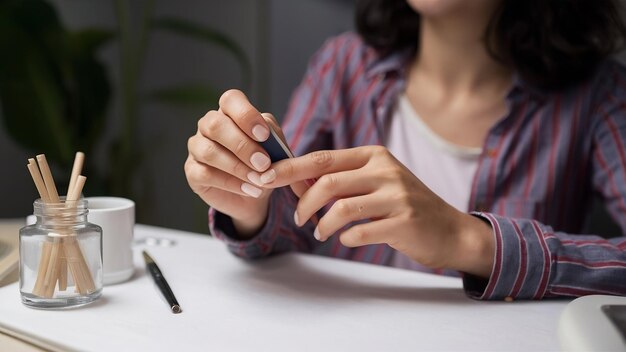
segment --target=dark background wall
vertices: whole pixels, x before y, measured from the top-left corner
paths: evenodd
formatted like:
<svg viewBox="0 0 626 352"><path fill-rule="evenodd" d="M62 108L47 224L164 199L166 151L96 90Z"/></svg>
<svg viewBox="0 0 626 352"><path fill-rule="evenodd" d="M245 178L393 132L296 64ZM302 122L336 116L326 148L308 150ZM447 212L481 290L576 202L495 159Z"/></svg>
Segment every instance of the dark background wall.
<svg viewBox="0 0 626 352"><path fill-rule="evenodd" d="M274 113L279 119L283 116L291 93L301 79L309 58L326 38L353 28L353 0L252 0L208 1L196 0L174 1L159 0L155 10L157 15L167 15L181 17L195 22L208 24L226 33L241 45L253 65L252 85L245 91L260 110ZM177 109L157 104L145 104L141 111L139 141L143 157L140 180L145 197L138 205L139 221L160 226L206 232L206 206L188 188L183 171L187 138L195 132L197 119L214 106L207 106L204 110ZM222 49L209 45L201 45L188 39L158 32L152 37L143 71L142 89L162 87L199 78L209 82L220 91L230 88L241 88L241 71L231 56ZM5 201L0 203L0 218L23 217L32 211L32 200L37 196L25 166L27 157L33 157L12 142L0 124L0 193ZM82 28L88 26L115 28L116 20L111 1L93 0L51 0L68 28ZM114 43L101 50L99 57L105 62L115 87L119 85L118 46ZM106 133L110 136L120 122L118 100L114 99L109 109L109 119ZM599 207L594 218L594 227L604 231L612 231L611 221ZM139 13L145 1L134 1L135 12ZM87 157L91 158L106 159L101 151Z"/></svg>
<svg viewBox="0 0 626 352"><path fill-rule="evenodd" d="M300 81L310 57L326 38L352 28L352 0L248 0L210 1L196 0L174 1L158 0L155 10L156 15L174 16L209 25L229 35L243 48L253 66L252 84L246 92L259 109L273 113L279 118L284 114L291 92ZM145 223L196 231L206 231L206 206L188 188L183 171L183 164L187 155L186 144L188 137L195 133L197 119L214 106L206 106L205 110L177 109L153 103L144 105L141 111L139 141L143 155L143 165L140 172L141 187L147 191L146 200L138 205L139 220ZM232 57L222 49L165 33L156 32L150 44L141 86L145 90L198 79L209 81L219 92L231 88L241 88L241 70ZM25 165L27 158L32 156L13 142L0 124L0 194L9 202L0 202L0 218L22 217L32 212L32 202L37 195ZM116 20L112 1L94 0L52 0L66 26L73 28L93 26L115 29ZM119 85L118 46L114 43L102 49L99 56L105 63L115 86ZM108 138L120 123L118 102L115 98L109 109ZM133 1L135 18L139 15L145 1ZM106 159L101 151L87 158Z"/></svg>

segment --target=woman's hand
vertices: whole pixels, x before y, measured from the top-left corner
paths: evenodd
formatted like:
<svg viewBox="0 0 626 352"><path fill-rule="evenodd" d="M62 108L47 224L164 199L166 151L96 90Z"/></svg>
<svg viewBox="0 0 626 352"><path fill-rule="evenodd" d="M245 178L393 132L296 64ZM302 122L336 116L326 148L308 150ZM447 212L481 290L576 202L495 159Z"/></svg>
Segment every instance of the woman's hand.
<svg viewBox="0 0 626 352"><path fill-rule="evenodd" d="M491 274L495 249L491 227L475 217L461 212L449 205L431 191L382 146L367 146L350 149L331 151L317 151L301 157L281 161L275 164L260 177L265 187L272 188L294 184L301 184L302 180L318 178L316 183L302 193L294 217L296 224L301 226L328 202L335 201L328 212L319 221L314 234L319 241L324 241L350 222L371 218L371 222L355 225L338 235L345 246L353 247L371 244L385 243L416 261L431 268L448 268L487 277Z"/></svg>
<svg viewBox="0 0 626 352"><path fill-rule="evenodd" d="M219 110L209 112L199 120L197 133L188 140L189 155L185 164L185 173L191 189L213 208L231 217L240 236L251 236L264 224L267 215L270 190L263 190L260 186L260 173L267 170L271 163L267 154L257 142L266 140L269 135L268 123L278 127L270 114L261 115L250 103L244 94L237 90L229 90L222 95L219 101Z"/></svg>

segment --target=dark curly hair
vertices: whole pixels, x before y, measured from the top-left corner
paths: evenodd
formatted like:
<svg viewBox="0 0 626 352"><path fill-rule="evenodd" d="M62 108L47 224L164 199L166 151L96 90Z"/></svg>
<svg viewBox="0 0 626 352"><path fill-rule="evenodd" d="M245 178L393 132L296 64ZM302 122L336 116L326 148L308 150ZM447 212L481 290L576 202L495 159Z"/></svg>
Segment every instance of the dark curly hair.
<svg viewBox="0 0 626 352"><path fill-rule="evenodd" d="M624 46L626 27L620 15L621 7L617 0L502 0L489 23L484 37L488 52L497 60L510 65L527 81L539 87L549 89L559 89L582 81L593 72L597 64ZM359 0L356 10L356 28L366 43L384 53L409 48L417 48L419 31L420 15L409 6L406 0Z"/></svg>

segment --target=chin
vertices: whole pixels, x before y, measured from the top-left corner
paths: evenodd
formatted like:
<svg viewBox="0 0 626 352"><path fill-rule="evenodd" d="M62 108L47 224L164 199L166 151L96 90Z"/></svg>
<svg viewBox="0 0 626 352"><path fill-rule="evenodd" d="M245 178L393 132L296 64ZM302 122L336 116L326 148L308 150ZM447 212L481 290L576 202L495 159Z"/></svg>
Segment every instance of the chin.
<svg viewBox="0 0 626 352"><path fill-rule="evenodd" d="M406 0L410 7L424 17L433 17L442 16L450 14L468 11L475 12L471 10L483 9L488 5L492 5L498 2L497 0Z"/></svg>

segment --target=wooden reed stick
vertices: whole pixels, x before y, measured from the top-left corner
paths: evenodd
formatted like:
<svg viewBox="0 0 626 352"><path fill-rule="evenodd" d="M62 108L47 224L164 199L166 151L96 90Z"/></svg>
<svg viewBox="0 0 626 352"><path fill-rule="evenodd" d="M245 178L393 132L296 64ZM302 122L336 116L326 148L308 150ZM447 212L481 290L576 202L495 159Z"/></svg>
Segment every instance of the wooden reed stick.
<svg viewBox="0 0 626 352"><path fill-rule="evenodd" d="M67 197L65 198L70 198L70 195L74 188L79 175L80 175L83 167L85 154L81 152L77 152L74 161L69 184L67 192Z"/></svg>
<svg viewBox="0 0 626 352"><path fill-rule="evenodd" d="M80 292L78 293L84 292L84 288L81 285L80 280L77 280L78 276L79 278L79 273L77 269L77 265L75 264L75 260L69 256L67 249L68 246L67 243L64 246L64 252L66 257L68 268L72 276L74 282L75 288L75 292ZM70 241L74 239L70 237L65 239L65 242Z"/></svg>
<svg viewBox="0 0 626 352"><path fill-rule="evenodd" d="M68 268L65 251L63 250L60 260L59 277L59 291L66 291L67 289L68 275Z"/></svg>
<svg viewBox="0 0 626 352"><path fill-rule="evenodd" d="M36 156L37 161L42 174L45 185L49 195L50 201L54 203L59 203L59 198L58 193L46 158L44 154L41 154Z"/></svg>
<svg viewBox="0 0 626 352"><path fill-rule="evenodd" d="M47 269L44 281L43 298L53 298L54 290L58 280L59 272L59 263L61 247L59 238L55 238L52 245L52 249L50 254L50 258Z"/></svg>
<svg viewBox="0 0 626 352"><path fill-rule="evenodd" d="M38 275L34 287L32 291L33 294L42 297L44 294L44 290L43 288L45 275L47 271L50 255L52 248L52 243L48 241L44 241L42 249L42 256L41 254L38 270Z"/></svg>
<svg viewBox="0 0 626 352"><path fill-rule="evenodd" d="M38 167L34 159L28 159L29 163L27 166L30 172L32 178L34 182L41 199L45 202L51 202L43 179L41 175Z"/></svg>
<svg viewBox="0 0 626 352"><path fill-rule="evenodd" d="M80 197L83 188L86 181L86 177L81 175L78 175L73 188L66 198L66 207L74 207L76 206L76 202Z"/></svg>
<svg viewBox="0 0 626 352"><path fill-rule="evenodd" d="M59 261L58 278L57 276L59 291L65 291L67 288L67 273L68 269L67 264L65 251L63 249L63 238L60 238L61 243L59 244L60 248L59 257Z"/></svg>
<svg viewBox="0 0 626 352"><path fill-rule="evenodd" d="M84 153L78 151L75 156L66 197L66 207L72 206L73 201L77 200L80 196L80 192L76 195L72 194L76 185L76 182L82 170L84 162ZM65 251L63 249L62 253L62 257L60 259L60 266L59 270L60 272L58 280L59 288L60 291L65 291L67 288L67 280L68 268ZM81 184L80 190L84 185L84 180L82 186Z"/></svg>
<svg viewBox="0 0 626 352"><path fill-rule="evenodd" d="M66 239L64 247L69 267L72 272L75 273L74 280L77 284L80 294L87 294L95 291L95 284L91 275L91 273L80 248L78 241L75 240L75 236L71 236Z"/></svg>
<svg viewBox="0 0 626 352"><path fill-rule="evenodd" d="M95 285L90 271L78 242L73 239L67 239L64 243L65 255L67 262L70 267L70 271L76 274L73 276L78 289L81 294L89 293L95 291ZM86 176L79 175L71 192L66 201L66 206L75 206L76 202L79 198L86 181ZM72 271L72 266L74 267Z"/></svg>
<svg viewBox="0 0 626 352"><path fill-rule="evenodd" d="M45 241L42 247L42 253L40 260L37 277L32 293L41 297L46 297L47 293L46 277L50 271L49 265L53 250L53 246L51 242ZM27 166L30 172L37 189L44 203L51 203L50 193L47 189L45 179L43 179L37 166L34 159L30 158ZM48 284L50 279L48 276ZM54 187L54 182L51 183ZM47 171L49 174L49 167Z"/></svg>
<svg viewBox="0 0 626 352"><path fill-rule="evenodd" d="M50 242L45 242L42 251L42 256L39 267L38 276L33 293L45 297L52 297L49 288L52 278L56 271L51 268L49 262L59 250L58 245L51 245ZM41 198L46 204L51 202L50 194L47 189L38 167L34 159L30 158L27 166L35 183L36 187ZM52 286L56 283L56 279Z"/></svg>

